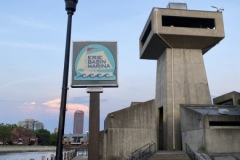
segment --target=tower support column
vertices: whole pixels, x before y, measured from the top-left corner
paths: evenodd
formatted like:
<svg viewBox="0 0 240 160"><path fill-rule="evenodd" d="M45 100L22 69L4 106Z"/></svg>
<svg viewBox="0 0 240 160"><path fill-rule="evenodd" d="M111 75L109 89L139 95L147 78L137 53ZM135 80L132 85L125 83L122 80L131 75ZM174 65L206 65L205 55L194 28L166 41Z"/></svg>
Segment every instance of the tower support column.
<svg viewBox="0 0 240 160"><path fill-rule="evenodd" d="M166 48L166 49L157 60L157 71L156 94L155 100L156 102L157 108L163 107L163 137L165 137L163 140L163 150L181 150L181 135L180 112L180 104L211 104L211 100L209 88L205 69L204 64L202 52L200 49L176 49Z"/></svg>

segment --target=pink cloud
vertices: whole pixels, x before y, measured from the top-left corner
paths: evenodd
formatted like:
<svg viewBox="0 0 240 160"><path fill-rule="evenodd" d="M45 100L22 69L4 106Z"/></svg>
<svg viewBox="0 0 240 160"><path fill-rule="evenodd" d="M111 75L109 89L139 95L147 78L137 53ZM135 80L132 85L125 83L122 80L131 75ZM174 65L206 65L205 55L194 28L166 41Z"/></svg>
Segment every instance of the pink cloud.
<svg viewBox="0 0 240 160"><path fill-rule="evenodd" d="M81 110L85 112L88 112L89 111L89 107L85 105L81 104L78 104L71 103L67 104L67 111L70 112L75 112L77 110ZM59 98L60 99L56 99L48 101L42 104L50 108L57 109L61 108L60 107L61 99Z"/></svg>
<svg viewBox="0 0 240 160"><path fill-rule="evenodd" d="M51 108L59 108L60 106L61 99L59 98L57 99L51 100L44 103L42 104L46 106L47 106Z"/></svg>
<svg viewBox="0 0 240 160"><path fill-rule="evenodd" d="M81 104L67 104L67 110L70 111L76 112L74 111L78 110L81 110L85 112L88 112L89 109L88 106Z"/></svg>
<svg viewBox="0 0 240 160"><path fill-rule="evenodd" d="M36 104L36 102L32 102L29 104L34 105Z"/></svg>

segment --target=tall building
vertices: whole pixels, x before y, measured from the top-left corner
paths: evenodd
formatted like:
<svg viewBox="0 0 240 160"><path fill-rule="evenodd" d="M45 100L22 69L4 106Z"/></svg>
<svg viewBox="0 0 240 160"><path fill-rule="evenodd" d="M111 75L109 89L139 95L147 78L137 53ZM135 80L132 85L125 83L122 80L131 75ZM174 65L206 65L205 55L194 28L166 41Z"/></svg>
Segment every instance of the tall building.
<svg viewBox="0 0 240 160"><path fill-rule="evenodd" d="M84 116L84 112L80 110L78 110L74 112L74 121L73 130L73 134L83 134L83 128Z"/></svg>
<svg viewBox="0 0 240 160"><path fill-rule="evenodd" d="M32 130L36 131L34 130L44 129L44 127L43 123L40 122L33 119L25 119L25 121L20 121L18 122L18 126L20 126L24 128L28 128L28 129Z"/></svg>

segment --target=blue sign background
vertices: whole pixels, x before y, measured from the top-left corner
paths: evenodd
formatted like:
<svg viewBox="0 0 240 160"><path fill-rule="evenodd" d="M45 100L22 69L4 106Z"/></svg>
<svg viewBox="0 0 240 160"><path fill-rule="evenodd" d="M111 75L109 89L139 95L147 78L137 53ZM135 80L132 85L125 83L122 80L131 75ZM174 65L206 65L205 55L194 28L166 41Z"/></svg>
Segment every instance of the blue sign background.
<svg viewBox="0 0 240 160"><path fill-rule="evenodd" d="M118 74L117 67L117 42L89 41L82 41L80 42L73 42L72 71L72 85L70 85L74 88L91 87L118 87L117 79L118 79L117 72Z"/></svg>
<svg viewBox="0 0 240 160"><path fill-rule="evenodd" d="M75 62L75 71L76 75L74 76L74 80L116 80L116 76L114 75L115 71L115 61L113 56L111 52L106 46L98 44L90 44L92 45L88 45L81 50L78 55Z"/></svg>

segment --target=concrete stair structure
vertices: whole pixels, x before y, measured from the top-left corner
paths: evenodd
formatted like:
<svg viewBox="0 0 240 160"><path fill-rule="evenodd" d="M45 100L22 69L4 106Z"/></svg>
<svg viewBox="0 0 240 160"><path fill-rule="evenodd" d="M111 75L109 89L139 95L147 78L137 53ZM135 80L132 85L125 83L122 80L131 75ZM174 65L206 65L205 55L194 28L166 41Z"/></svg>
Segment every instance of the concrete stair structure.
<svg viewBox="0 0 240 160"><path fill-rule="evenodd" d="M150 160L190 160L190 159L186 153L181 151L159 151L151 157Z"/></svg>

